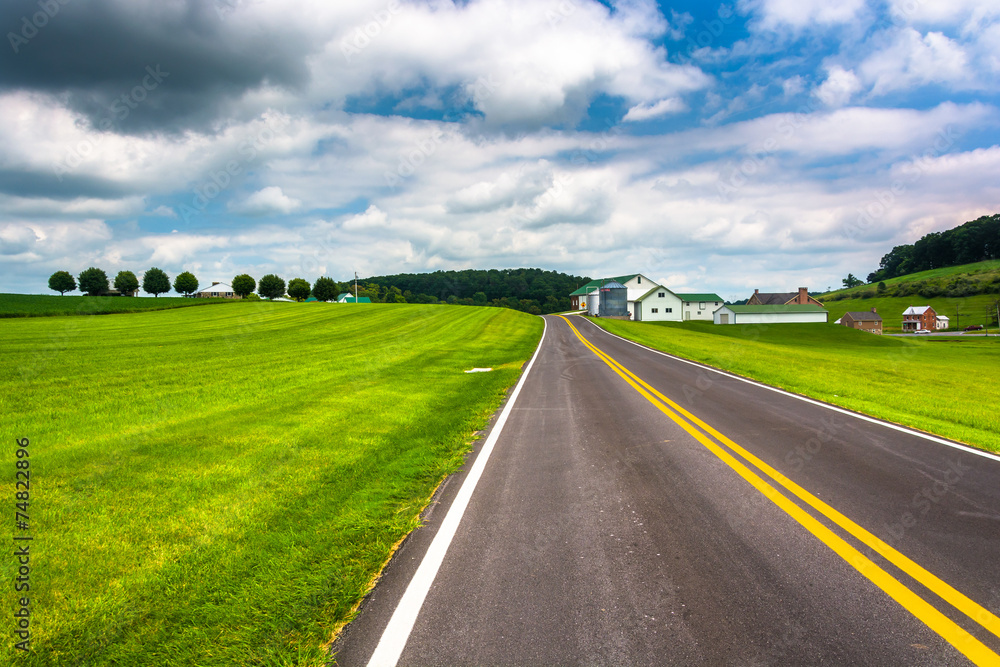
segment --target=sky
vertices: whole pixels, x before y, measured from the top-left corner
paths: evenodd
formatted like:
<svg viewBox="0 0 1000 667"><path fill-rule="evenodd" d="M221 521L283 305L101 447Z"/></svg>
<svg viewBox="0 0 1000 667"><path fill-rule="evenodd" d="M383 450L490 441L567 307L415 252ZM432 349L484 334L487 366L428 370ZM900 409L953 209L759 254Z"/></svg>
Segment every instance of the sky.
<svg viewBox="0 0 1000 667"><path fill-rule="evenodd" d="M534 267L593 277L642 273L677 291L715 292L731 300L754 292L837 288L849 272L864 279L892 247L1000 210L1000 2L993 0L738 0L734 3L558 0L4 0L0 13L0 292L46 293L50 274L98 266L112 277L120 270L192 271L204 286L243 273L313 280L440 270Z"/></svg>

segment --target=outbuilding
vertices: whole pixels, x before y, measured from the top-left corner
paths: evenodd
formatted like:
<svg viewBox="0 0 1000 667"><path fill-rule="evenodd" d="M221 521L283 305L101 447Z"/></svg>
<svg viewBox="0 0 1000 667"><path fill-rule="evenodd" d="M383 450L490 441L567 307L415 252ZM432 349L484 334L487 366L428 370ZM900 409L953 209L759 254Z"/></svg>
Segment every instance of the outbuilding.
<svg viewBox="0 0 1000 667"><path fill-rule="evenodd" d="M792 323L828 323L828 313L824 308L810 304L782 304L780 305L724 305L713 312L713 320L715 324L769 324Z"/></svg>

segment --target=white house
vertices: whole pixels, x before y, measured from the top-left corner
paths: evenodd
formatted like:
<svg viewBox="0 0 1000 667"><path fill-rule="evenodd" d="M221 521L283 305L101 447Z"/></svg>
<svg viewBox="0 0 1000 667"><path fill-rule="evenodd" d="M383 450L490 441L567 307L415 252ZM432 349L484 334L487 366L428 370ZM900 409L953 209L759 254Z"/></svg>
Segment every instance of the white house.
<svg viewBox="0 0 1000 667"><path fill-rule="evenodd" d="M632 319L636 321L681 321L682 300L674 293L666 287L655 285L641 296L628 302L629 310L632 314Z"/></svg>
<svg viewBox="0 0 1000 667"><path fill-rule="evenodd" d="M810 304L804 305L796 304L786 305L731 305L719 307L713 314L713 320L715 324L767 324L790 323L826 323L828 319L828 313L824 308Z"/></svg>
<svg viewBox="0 0 1000 667"><path fill-rule="evenodd" d="M725 301L719 295L712 293L680 293L676 295L682 300L682 312L684 321L696 320L709 321L713 321L713 313L719 307L724 305Z"/></svg>
<svg viewBox="0 0 1000 667"><path fill-rule="evenodd" d="M940 330L949 328L950 324L950 318L946 316L938 315L936 318L936 329Z"/></svg>
<svg viewBox="0 0 1000 667"><path fill-rule="evenodd" d="M228 284L219 282L213 282L212 286L203 289L197 292L192 295L199 298L228 298L235 299L240 298L234 291L232 286Z"/></svg>

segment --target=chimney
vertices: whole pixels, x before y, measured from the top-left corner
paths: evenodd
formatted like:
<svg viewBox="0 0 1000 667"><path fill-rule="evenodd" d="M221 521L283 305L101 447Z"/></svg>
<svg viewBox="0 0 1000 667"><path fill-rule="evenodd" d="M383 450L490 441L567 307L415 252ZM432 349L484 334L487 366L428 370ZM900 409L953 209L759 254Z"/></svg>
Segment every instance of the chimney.
<svg viewBox="0 0 1000 667"><path fill-rule="evenodd" d="M871 310L872 313L877 313L876 307L872 307Z"/></svg>
<svg viewBox="0 0 1000 667"><path fill-rule="evenodd" d="M756 297L759 293L759 289L755 289L754 294Z"/></svg>
<svg viewBox="0 0 1000 667"><path fill-rule="evenodd" d="M808 289L805 287L798 287L799 294L798 295L797 303L802 304L808 304L809 300Z"/></svg>
<svg viewBox="0 0 1000 667"><path fill-rule="evenodd" d="M212 286L214 286L220 284L218 281L213 281Z"/></svg>

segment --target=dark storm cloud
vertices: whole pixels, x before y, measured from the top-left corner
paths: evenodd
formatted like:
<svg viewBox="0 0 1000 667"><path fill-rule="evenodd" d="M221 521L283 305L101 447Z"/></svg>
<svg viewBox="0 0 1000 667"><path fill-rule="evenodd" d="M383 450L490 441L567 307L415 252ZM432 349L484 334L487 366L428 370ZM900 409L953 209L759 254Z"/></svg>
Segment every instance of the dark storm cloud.
<svg viewBox="0 0 1000 667"><path fill-rule="evenodd" d="M235 15L247 1L235 4L236 0L137 0L127 3L121 0L7 0L0 5L0 26L6 39L0 46L0 88L30 90L63 95L70 107L86 115L94 126L125 133L209 128L219 115L233 116L232 103L244 93L267 84L294 90L304 86L309 76L303 60L311 48L309 39L286 26L264 25L247 26L246 19Z"/></svg>

